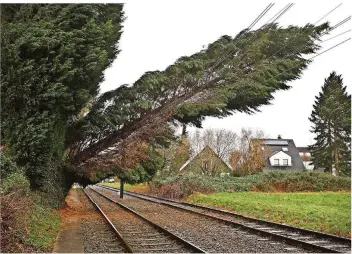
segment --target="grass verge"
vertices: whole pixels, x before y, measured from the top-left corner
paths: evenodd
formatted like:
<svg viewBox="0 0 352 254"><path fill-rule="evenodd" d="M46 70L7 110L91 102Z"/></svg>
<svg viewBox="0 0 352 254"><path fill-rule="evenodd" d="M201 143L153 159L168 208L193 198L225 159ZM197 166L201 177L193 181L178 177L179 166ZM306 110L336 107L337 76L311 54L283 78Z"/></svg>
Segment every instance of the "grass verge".
<svg viewBox="0 0 352 254"><path fill-rule="evenodd" d="M346 237L351 237L351 194L346 192L318 192L296 193L274 193L252 192L244 192L228 193L222 192L208 195L200 194L188 197L188 201L222 208L233 211L240 214L256 218L287 224L307 229L315 230Z"/></svg>
<svg viewBox="0 0 352 254"><path fill-rule="evenodd" d="M129 184L125 184L124 187L125 190L133 191L137 192L141 192L143 193L147 192L148 188L148 185L146 184L133 184L135 185ZM116 183L102 183L103 185L112 187L116 188L120 188L120 183L118 182Z"/></svg>
<svg viewBox="0 0 352 254"><path fill-rule="evenodd" d="M35 249L43 251L51 251L55 242L59 229L61 221L61 218L58 212L50 208L47 208L36 203L31 211L28 225L29 241L30 245L34 247Z"/></svg>
<svg viewBox="0 0 352 254"><path fill-rule="evenodd" d="M51 252L54 243L60 226L61 218L59 214L54 209L44 202L44 198L38 193L34 192L29 189L29 182L21 171L15 171L7 175L0 183L0 196L1 218L1 249L2 253L11 252Z"/></svg>

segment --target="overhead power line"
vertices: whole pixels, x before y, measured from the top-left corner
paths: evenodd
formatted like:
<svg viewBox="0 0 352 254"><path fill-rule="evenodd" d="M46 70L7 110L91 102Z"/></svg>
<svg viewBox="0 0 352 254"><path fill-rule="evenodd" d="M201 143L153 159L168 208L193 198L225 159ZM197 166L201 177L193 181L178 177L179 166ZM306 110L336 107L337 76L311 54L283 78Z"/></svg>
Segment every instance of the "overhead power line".
<svg viewBox="0 0 352 254"><path fill-rule="evenodd" d="M345 43L351 39L352 38L349 38L345 40L325 50L305 60L309 61L329 51ZM292 69L297 67L300 63L297 64L290 68L285 71L293 70Z"/></svg>
<svg viewBox="0 0 352 254"><path fill-rule="evenodd" d="M322 43L330 40L340 36L347 33L351 31L351 30L352 29L348 30L339 34L328 39L322 41Z"/></svg>
<svg viewBox="0 0 352 254"><path fill-rule="evenodd" d="M347 22L351 19L351 16L348 17L340 22L334 26L332 27L328 30L329 32L333 30Z"/></svg>
<svg viewBox="0 0 352 254"><path fill-rule="evenodd" d="M318 20L313 24L314 26L319 22L325 18L329 15L339 7L343 4L340 4L334 8L324 15ZM278 53L280 52L288 46L288 44L286 44L270 56L269 58L273 57ZM296 35L295 38L296 38L304 32L302 31ZM321 36L324 35L323 33Z"/></svg>
<svg viewBox="0 0 352 254"><path fill-rule="evenodd" d="M333 9L331 11L324 15L324 16L314 23L315 26L317 23L318 23L330 14L334 11L343 4L341 3Z"/></svg>
<svg viewBox="0 0 352 254"><path fill-rule="evenodd" d="M232 54L234 49L229 48L222 56L221 55L218 59L210 68L210 71L207 73L210 74L229 54ZM256 21L253 21L251 25L245 30L247 30L246 34L251 28L253 28L255 24L257 24L262 17L264 17L264 15L275 5L272 3L270 3L262 12L255 20ZM245 34L245 32L238 37L239 38Z"/></svg>
<svg viewBox="0 0 352 254"><path fill-rule="evenodd" d="M274 3L270 3L256 18L245 30L247 30L237 38L239 38L245 34L259 22L264 16L274 5ZM223 56L219 55L221 56L215 62L212 66L210 66L209 70L208 70L204 79L207 79L211 74L213 71L226 56L228 54L233 50L230 49L226 51Z"/></svg>
<svg viewBox="0 0 352 254"><path fill-rule="evenodd" d="M266 22L265 23L261 28L266 24L273 23L271 21L277 17L275 16L277 16L281 13L287 9L290 4L289 4L284 7L272 17Z"/></svg>
<svg viewBox="0 0 352 254"><path fill-rule="evenodd" d="M312 57L307 60L311 60L315 58L320 55L322 55L322 54L331 50L334 48L335 48L345 43L351 39L352 38L349 38L345 40L325 50L320 53L319 53Z"/></svg>
<svg viewBox="0 0 352 254"><path fill-rule="evenodd" d="M337 24L330 29L329 29L325 32L320 35L319 38L320 38L325 35L334 30L345 23L351 19L351 16L347 18ZM305 47L309 46L310 43L308 42L305 44L301 46L303 47L299 47L290 54L295 54L299 51L304 49Z"/></svg>
<svg viewBox="0 0 352 254"><path fill-rule="evenodd" d="M271 23L273 23L273 24L284 14L295 4L293 3L289 3L291 4L288 4L287 8L282 11Z"/></svg>
<svg viewBox="0 0 352 254"><path fill-rule="evenodd" d="M274 6L274 3L270 3L262 12L247 28L247 30L249 30L255 26L255 24L257 24L262 17Z"/></svg>
<svg viewBox="0 0 352 254"><path fill-rule="evenodd" d="M273 20L273 25L275 21L276 21L294 5L292 3L287 5L282 9L264 24L261 28L266 25L266 23L271 22L269 21ZM224 55L220 57L210 69L210 70L207 74L207 75L211 74L214 69L215 68L224 60L229 53L231 53L232 55L233 50L229 49ZM351 15L345 19L335 25L319 36L320 37L332 31L347 22L351 19ZM251 23L250 27L252 28L268 11L273 5L274 4L269 4L261 14ZM343 4L340 4L334 8L324 15L313 24L315 25L319 22L325 18ZM266 59L269 59L274 56L288 46L288 44L287 44ZM305 43L307 44L303 45L303 49L309 46L309 43ZM335 47L336 47L344 43L345 42L343 42L339 44L334 46ZM299 50L297 49L290 53L288 54L291 54L295 52ZM335 38L345 33L343 33L333 37ZM302 32L298 34L297 33L296 37L300 35ZM326 51L323 52L318 55L325 53ZM328 51L333 48L331 48L327 50ZM328 40L332 39L334 38L328 38L330 39ZM319 56L317 55L313 57ZM254 38L253 36L252 41ZM248 29L247 32L249 31Z"/></svg>

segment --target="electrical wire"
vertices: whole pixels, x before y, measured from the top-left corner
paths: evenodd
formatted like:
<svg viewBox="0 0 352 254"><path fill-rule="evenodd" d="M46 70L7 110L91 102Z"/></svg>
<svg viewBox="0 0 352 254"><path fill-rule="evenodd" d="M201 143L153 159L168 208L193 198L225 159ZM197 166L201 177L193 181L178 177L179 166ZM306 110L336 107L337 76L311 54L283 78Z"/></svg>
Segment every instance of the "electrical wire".
<svg viewBox="0 0 352 254"><path fill-rule="evenodd" d="M319 53L312 57L306 60L311 60L315 58L320 55L321 55L326 52L332 50L332 49L337 47L345 43L351 39L352 38L349 38L331 47L326 50L322 51L324 52Z"/></svg>
<svg viewBox="0 0 352 254"><path fill-rule="evenodd" d="M224 56L220 56L220 58L210 67L210 71L207 73L211 73L228 55L233 53L234 49L229 49L222 55ZM248 28L247 29L247 33L250 29L249 28L253 28L252 27L268 12L274 5L273 2L266 7L266 8L260 15L260 19L257 18L255 21L257 22L253 25L252 25L254 22L252 23L250 27ZM245 33L238 37L239 38L245 34ZM275 17L277 14L274 16Z"/></svg>
<svg viewBox="0 0 352 254"><path fill-rule="evenodd" d="M351 31L351 30L352 29L348 30L339 34L328 39L322 41L322 43L323 43L330 40L340 36L347 33Z"/></svg>
<svg viewBox="0 0 352 254"><path fill-rule="evenodd" d="M342 5L341 2L340 4L321 17L320 19L313 24L314 26L319 22L325 18L329 15L339 7ZM269 58L273 57L278 53L280 52L288 46L288 44L285 45L275 52L273 55L269 56ZM299 33L294 37L297 37L303 33L303 31ZM320 35L322 36L325 34Z"/></svg>

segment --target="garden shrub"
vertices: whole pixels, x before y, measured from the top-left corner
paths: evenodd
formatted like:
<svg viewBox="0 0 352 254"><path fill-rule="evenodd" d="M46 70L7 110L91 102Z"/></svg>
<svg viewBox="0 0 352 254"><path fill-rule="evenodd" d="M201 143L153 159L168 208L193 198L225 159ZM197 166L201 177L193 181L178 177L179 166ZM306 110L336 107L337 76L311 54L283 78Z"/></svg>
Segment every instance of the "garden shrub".
<svg viewBox="0 0 352 254"><path fill-rule="evenodd" d="M46 199L30 190L30 184L22 169L17 166L10 158L1 153L1 172L0 195L1 217L1 249L2 253L13 252L50 252L54 240L55 240L60 222L60 216L53 210L48 202L42 202Z"/></svg>
<svg viewBox="0 0 352 254"><path fill-rule="evenodd" d="M9 174L20 171L19 170L19 169L15 163L11 160L9 156L7 156L4 152L0 151L0 169L1 179L2 179L6 178Z"/></svg>
<svg viewBox="0 0 352 254"><path fill-rule="evenodd" d="M300 172L287 171L287 172L274 171L272 172L267 172L263 174L263 182L253 187L257 191L269 192L270 191L294 192L317 191L343 191L350 190L351 183L350 182L350 178L346 177L337 177L327 174L328 173L310 171Z"/></svg>
<svg viewBox="0 0 352 254"><path fill-rule="evenodd" d="M205 183L199 181L205 180L193 175L176 175L176 176L165 178L167 179L157 181L153 181L149 186L149 193L160 196L170 198L183 198L189 196L195 192L206 193L214 192L215 189Z"/></svg>
<svg viewBox="0 0 352 254"><path fill-rule="evenodd" d="M17 252L32 251L32 249L28 249L26 245L27 234L26 229L26 224L30 216L29 212L33 204L31 197L30 198L29 182L22 171L7 157L2 154L1 159L1 169L2 177L0 187L1 224L1 249L2 253L7 252Z"/></svg>

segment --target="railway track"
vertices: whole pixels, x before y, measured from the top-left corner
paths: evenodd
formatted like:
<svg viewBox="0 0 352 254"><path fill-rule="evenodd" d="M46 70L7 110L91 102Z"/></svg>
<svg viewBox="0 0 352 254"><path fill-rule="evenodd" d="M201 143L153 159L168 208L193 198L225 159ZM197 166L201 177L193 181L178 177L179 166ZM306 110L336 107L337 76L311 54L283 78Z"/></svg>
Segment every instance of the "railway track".
<svg viewBox="0 0 352 254"><path fill-rule="evenodd" d="M115 201L91 188L84 191L90 200L103 215L122 243L125 248L125 252L152 253L206 253L203 250L170 232L162 227L147 219L138 213L122 204L119 202Z"/></svg>
<svg viewBox="0 0 352 254"><path fill-rule="evenodd" d="M286 243L294 246L298 246L307 250L315 252L332 253L350 253L351 249L351 240L349 239L314 231L299 228L287 225L256 219L248 217L224 210L183 202L132 192L126 191L125 194L129 196L164 205L199 215L226 223L255 234L270 238L277 241ZM108 190L118 193L118 189L101 185L95 185Z"/></svg>

